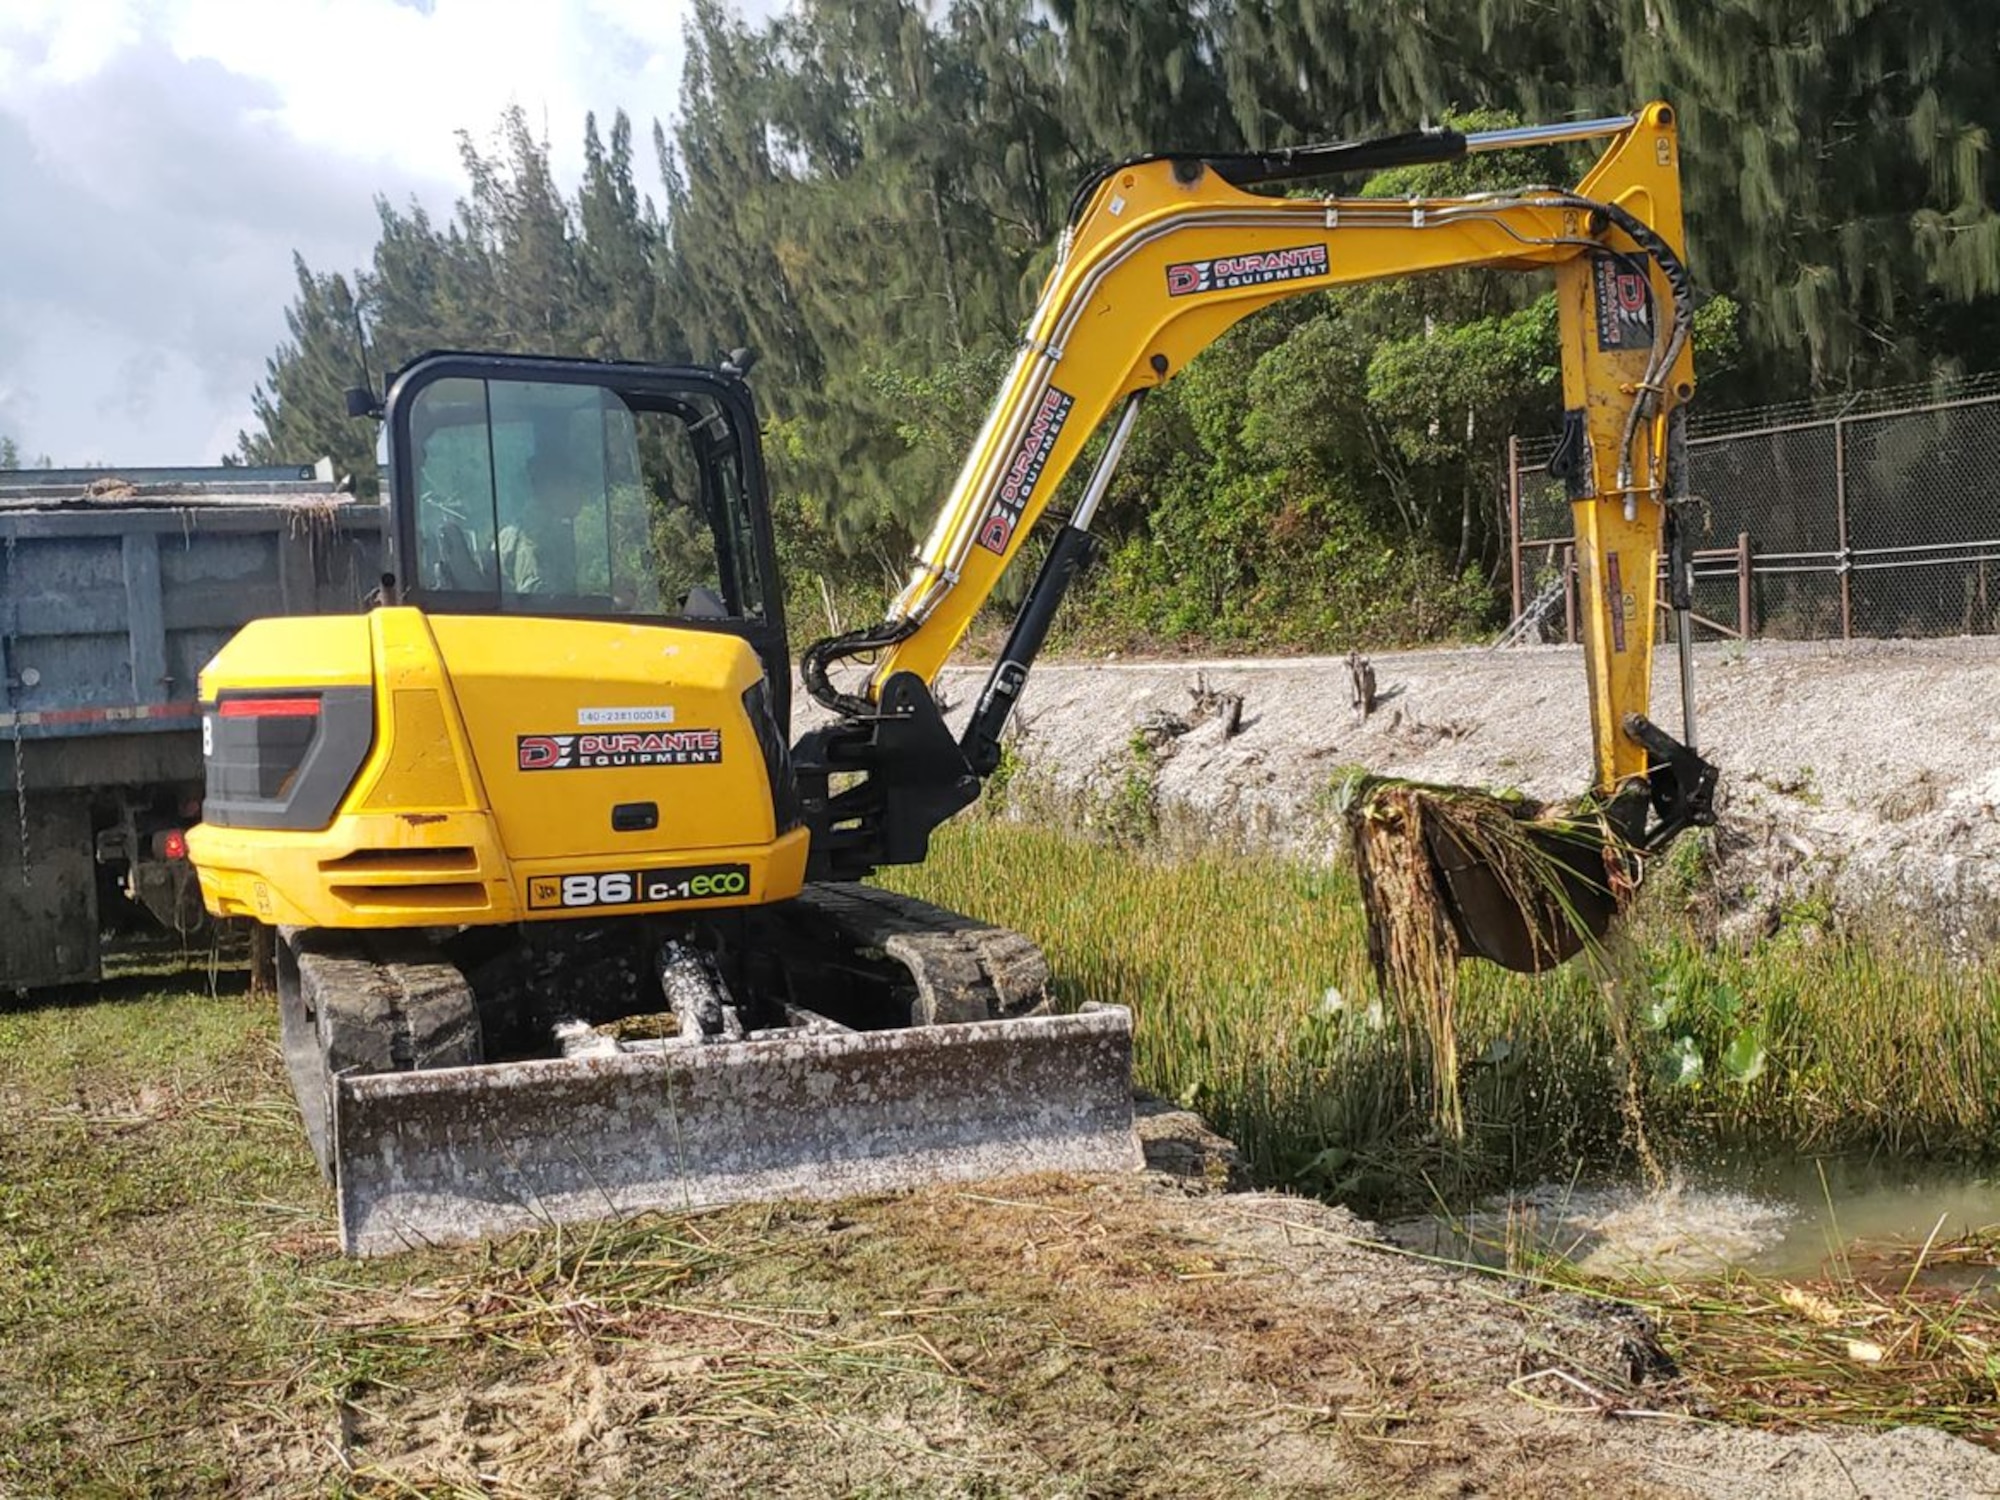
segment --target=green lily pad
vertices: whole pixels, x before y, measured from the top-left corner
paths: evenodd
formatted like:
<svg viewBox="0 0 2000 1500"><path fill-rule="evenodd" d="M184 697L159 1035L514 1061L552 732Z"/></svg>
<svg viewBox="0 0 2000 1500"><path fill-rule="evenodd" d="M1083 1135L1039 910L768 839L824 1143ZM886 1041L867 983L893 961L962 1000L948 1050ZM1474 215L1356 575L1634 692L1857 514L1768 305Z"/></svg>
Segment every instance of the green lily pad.
<svg viewBox="0 0 2000 1500"><path fill-rule="evenodd" d="M1704 1066L1700 1050L1691 1036L1683 1035L1674 1039L1662 1053L1655 1064L1656 1075L1662 1083L1670 1087L1689 1087L1699 1082Z"/></svg>

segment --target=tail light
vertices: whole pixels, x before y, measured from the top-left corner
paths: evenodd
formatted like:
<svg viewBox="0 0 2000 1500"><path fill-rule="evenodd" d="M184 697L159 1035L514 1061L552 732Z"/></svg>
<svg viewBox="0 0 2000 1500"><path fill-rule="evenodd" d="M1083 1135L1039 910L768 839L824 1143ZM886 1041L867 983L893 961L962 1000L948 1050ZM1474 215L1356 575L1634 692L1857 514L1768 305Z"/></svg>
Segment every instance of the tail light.
<svg viewBox="0 0 2000 1500"><path fill-rule="evenodd" d="M170 861L184 860L188 854L185 837L183 830L173 829L155 836L155 850L157 857Z"/></svg>
<svg viewBox="0 0 2000 1500"><path fill-rule="evenodd" d="M317 719L321 712L321 699L318 694L263 697L228 698L218 703L216 713L222 719Z"/></svg>
<svg viewBox="0 0 2000 1500"><path fill-rule="evenodd" d="M318 689L225 690L203 708L203 741L206 764L205 820L220 826L302 830L327 827L373 745L373 690L365 686Z"/></svg>

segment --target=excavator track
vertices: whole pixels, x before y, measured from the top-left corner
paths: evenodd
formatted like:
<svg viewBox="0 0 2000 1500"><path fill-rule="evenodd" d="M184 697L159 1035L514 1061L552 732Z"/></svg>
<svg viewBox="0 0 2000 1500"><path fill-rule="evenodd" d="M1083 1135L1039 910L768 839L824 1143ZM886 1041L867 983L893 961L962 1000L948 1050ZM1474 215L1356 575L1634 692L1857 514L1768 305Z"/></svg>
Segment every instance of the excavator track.
<svg viewBox="0 0 2000 1500"><path fill-rule="evenodd" d="M332 1081L340 1075L468 1066L482 1062L480 1017L473 992L463 975L419 934L284 929L279 932L278 973L282 1048L312 1148L324 1174L332 1179Z"/></svg>
<svg viewBox="0 0 2000 1500"><path fill-rule="evenodd" d="M796 900L752 915L753 943L774 956L794 990L803 975L817 980L822 1003L832 969L843 969L893 995L907 988L907 1015L899 1002L875 1002L898 1025L926 1025L1022 1017L1049 1009L1049 970L1040 949L1026 936L902 894L858 884L829 884L807 888Z"/></svg>
<svg viewBox="0 0 2000 1500"><path fill-rule="evenodd" d="M671 1020L645 1040L623 1040L621 1023L665 1008L658 982L644 984L645 944L685 943L694 927L632 922L527 933L514 966L490 943L461 967L451 941L421 934L284 933L280 978L287 1060L316 1153L336 1185L343 1243L351 1253L374 1254L563 1222L752 1199L835 1196L1036 1170L1129 1171L1143 1165L1133 1126L1129 1014L1117 1008L1053 1015L1043 955L1025 936L907 897L859 886L825 886L701 930L736 1021L723 1035L678 1034ZM540 1029L539 1055L523 1055L521 1039Z"/></svg>

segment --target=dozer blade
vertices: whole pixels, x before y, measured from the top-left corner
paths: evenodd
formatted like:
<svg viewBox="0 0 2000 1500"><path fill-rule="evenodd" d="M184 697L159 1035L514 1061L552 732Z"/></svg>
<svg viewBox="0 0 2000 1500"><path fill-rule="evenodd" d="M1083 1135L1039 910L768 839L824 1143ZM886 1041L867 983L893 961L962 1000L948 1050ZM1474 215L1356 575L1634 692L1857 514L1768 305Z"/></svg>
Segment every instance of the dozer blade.
<svg viewBox="0 0 2000 1500"><path fill-rule="evenodd" d="M863 1032L824 1030L587 1057L339 1076L334 1089L334 1155L342 1243L350 1254L373 1255L557 1224L756 1199L842 1197L928 1183L1039 1171L1126 1172L1143 1166L1133 1126L1130 1012L1108 1007L1080 1013Z"/></svg>
<svg viewBox="0 0 2000 1500"><path fill-rule="evenodd" d="M1464 949L1517 972L1535 973L1557 966L1605 936L1619 908L1607 875L1607 852L1602 833L1593 825L1528 827L1526 836L1542 852L1563 893L1559 901L1549 891L1535 891L1524 899L1443 824L1434 822L1425 827L1425 840L1450 921Z"/></svg>

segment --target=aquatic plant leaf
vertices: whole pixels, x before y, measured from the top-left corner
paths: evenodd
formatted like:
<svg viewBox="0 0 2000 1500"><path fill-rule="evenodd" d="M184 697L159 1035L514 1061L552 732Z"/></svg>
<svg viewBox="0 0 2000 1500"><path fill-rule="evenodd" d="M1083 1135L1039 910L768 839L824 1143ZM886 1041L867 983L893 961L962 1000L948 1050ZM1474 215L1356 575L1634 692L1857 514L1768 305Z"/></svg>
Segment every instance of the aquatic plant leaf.
<svg viewBox="0 0 2000 1500"><path fill-rule="evenodd" d="M1674 1039L1656 1061L1655 1068L1660 1082L1669 1087L1689 1087L1699 1082L1704 1066L1701 1051L1692 1036L1682 1035Z"/></svg>
<svg viewBox="0 0 2000 1500"><path fill-rule="evenodd" d="M1733 1081L1746 1084L1753 1081L1762 1075L1766 1067L1767 1055L1762 1034L1758 1028L1751 1027L1738 1031L1720 1055L1719 1064L1724 1074Z"/></svg>
<svg viewBox="0 0 2000 1500"><path fill-rule="evenodd" d="M1709 992L1708 1005L1711 1012L1720 1023L1728 1024L1735 1019L1741 1007L1741 997L1733 987L1725 983L1717 983Z"/></svg>
<svg viewBox="0 0 2000 1500"><path fill-rule="evenodd" d="M1323 1149L1315 1154L1304 1170L1306 1172L1317 1172L1329 1177L1345 1168L1354 1158L1350 1149L1340 1146L1334 1146Z"/></svg>

